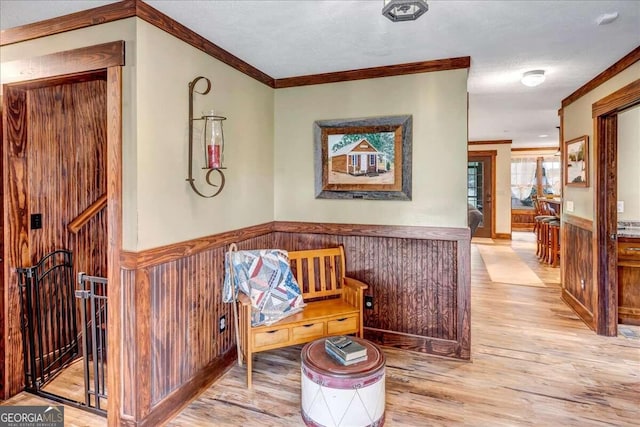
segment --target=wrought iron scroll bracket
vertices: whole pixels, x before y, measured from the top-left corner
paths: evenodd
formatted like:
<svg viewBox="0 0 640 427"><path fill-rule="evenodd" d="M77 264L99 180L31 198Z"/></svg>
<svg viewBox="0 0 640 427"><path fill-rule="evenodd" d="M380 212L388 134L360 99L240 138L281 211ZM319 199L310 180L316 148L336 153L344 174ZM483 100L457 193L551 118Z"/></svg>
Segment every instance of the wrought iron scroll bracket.
<svg viewBox="0 0 640 427"><path fill-rule="evenodd" d="M211 83L209 79L203 76L199 76L189 83L189 138L188 161L189 165L188 172L188 178L186 179L195 193L204 198L211 198L216 196L223 190L225 183L225 177L222 168L209 168L205 176L205 180L207 184L215 189L214 194L207 195L199 190L196 185L196 181L193 175L193 148L194 144L193 125L193 121L205 120L206 116L196 118L193 114L193 97L194 93L205 95L209 93L211 89ZM200 80L204 80L206 84L206 88L202 91L196 90L196 86ZM213 181L214 177L219 183Z"/></svg>

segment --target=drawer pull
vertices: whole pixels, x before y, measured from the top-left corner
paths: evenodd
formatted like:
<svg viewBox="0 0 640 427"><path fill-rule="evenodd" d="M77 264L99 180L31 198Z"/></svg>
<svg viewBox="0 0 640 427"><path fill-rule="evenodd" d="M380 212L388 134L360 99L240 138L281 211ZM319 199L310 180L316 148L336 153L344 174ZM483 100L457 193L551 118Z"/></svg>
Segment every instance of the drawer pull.
<svg viewBox="0 0 640 427"><path fill-rule="evenodd" d="M316 324L311 323L313 324L309 324L303 325L303 327L308 328L313 326Z"/></svg>
<svg viewBox="0 0 640 427"><path fill-rule="evenodd" d="M268 331L264 333L271 334L278 332L278 330L271 330L273 331Z"/></svg>
<svg viewBox="0 0 640 427"><path fill-rule="evenodd" d="M624 250L629 251L640 251L640 248L634 247L632 248L627 248Z"/></svg>
<svg viewBox="0 0 640 427"><path fill-rule="evenodd" d="M344 317L346 318L336 319L336 321L341 322L342 322L348 319L349 318Z"/></svg>

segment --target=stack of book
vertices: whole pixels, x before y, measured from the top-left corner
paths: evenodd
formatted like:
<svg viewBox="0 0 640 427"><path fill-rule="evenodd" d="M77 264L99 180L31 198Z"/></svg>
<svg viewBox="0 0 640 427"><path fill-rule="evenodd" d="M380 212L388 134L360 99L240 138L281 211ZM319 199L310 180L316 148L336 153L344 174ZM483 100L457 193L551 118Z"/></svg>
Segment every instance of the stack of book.
<svg viewBox="0 0 640 427"><path fill-rule="evenodd" d="M367 348L346 336L336 336L325 339L325 351L335 360L343 365L350 365L367 360Z"/></svg>

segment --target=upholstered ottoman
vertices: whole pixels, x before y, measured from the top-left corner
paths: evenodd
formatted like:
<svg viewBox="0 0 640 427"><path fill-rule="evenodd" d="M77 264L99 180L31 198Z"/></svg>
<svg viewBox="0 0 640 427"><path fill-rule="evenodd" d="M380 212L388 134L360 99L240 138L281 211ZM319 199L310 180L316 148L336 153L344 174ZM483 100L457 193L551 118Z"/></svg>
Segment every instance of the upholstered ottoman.
<svg viewBox="0 0 640 427"><path fill-rule="evenodd" d="M302 351L301 378L301 404L302 418L307 426L333 427L380 426L384 425L385 407L385 356L375 344L352 336L351 339L358 342L367 348L367 360L349 366L345 366L336 361L326 353L324 339L320 339L306 344Z"/></svg>

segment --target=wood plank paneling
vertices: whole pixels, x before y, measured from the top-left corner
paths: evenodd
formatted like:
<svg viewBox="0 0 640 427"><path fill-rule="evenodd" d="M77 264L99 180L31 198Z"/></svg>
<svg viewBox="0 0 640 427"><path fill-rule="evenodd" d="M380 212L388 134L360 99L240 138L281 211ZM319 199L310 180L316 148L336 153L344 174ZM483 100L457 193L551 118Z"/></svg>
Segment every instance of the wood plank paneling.
<svg viewBox="0 0 640 427"><path fill-rule="evenodd" d="M16 267L29 265L28 201L24 194L28 184L26 151L27 143L27 94L24 90L5 86L4 99L4 142L3 147L4 165L3 172L4 192L3 196L4 212L4 275L5 279L4 300L5 331L3 336L5 355L4 365L5 372L4 397L7 398L19 392L24 384L23 371L22 343L19 316L19 294L17 284Z"/></svg>
<svg viewBox="0 0 640 427"><path fill-rule="evenodd" d="M563 298L591 328L595 328L593 321L595 307L593 275L593 261L592 232L565 220L562 225L563 245L561 258L565 269L565 280L563 284Z"/></svg>
<svg viewBox="0 0 640 427"><path fill-rule="evenodd" d="M133 418L136 412L137 396L136 370L137 336L136 328L137 322L137 312L133 309L122 310L122 341L128 343L129 351L122 351L122 358L121 371L123 387L128 392L123 394L121 402L122 406L122 412L125 417ZM119 286L122 298L122 306L126 308L135 308L136 275L134 271L122 270ZM114 304L113 295L110 295L110 301ZM111 398L111 393L109 393L109 401ZM111 369L111 362L109 358L109 363ZM109 333L114 333L110 329Z"/></svg>
<svg viewBox="0 0 640 427"><path fill-rule="evenodd" d="M30 141L28 146L29 208L31 214L42 213L42 229L30 231L29 249L32 265L49 252L59 249L72 250L74 258L74 276L81 271L97 276L106 277L106 215L101 211L75 234L68 233L66 226L79 214L94 202L96 197L106 192L106 161L105 157L106 143L106 82L101 80L80 83L46 87L30 90L27 97ZM69 126L69 123L82 123L82 126Z"/></svg>
<svg viewBox="0 0 640 427"><path fill-rule="evenodd" d="M517 231L533 231L535 220L535 210L531 209L511 209L511 218L512 230Z"/></svg>
<svg viewBox="0 0 640 427"><path fill-rule="evenodd" d="M421 351L443 351L432 344L437 340L448 341L443 355L461 357L462 352L457 343L469 330L459 329L460 316L458 303L465 305L464 300L459 298L459 253L458 242L450 240L435 240L372 236L368 235L333 235L304 233L274 232L274 246L288 250L316 249L329 246L344 245L347 264L347 275L369 284L366 294L374 298L374 309L364 311L365 336L384 344ZM376 226L368 226L372 235ZM462 262L468 261L468 257L462 257ZM286 227L293 230L293 224Z"/></svg>
<svg viewBox="0 0 640 427"><path fill-rule="evenodd" d="M150 251L127 254L128 267L137 266L135 270L123 269L123 317L124 342L135 343L123 349L124 388L135 392L123 394L123 405L125 420L129 417L140 425L156 425L171 416L226 369L235 356L235 330L231 305L222 302L222 290L224 275L224 257L230 237L253 236L236 242L240 249L270 248L274 245L271 233L263 234L264 225L219 235L187 242L151 251L161 254L161 262L149 263ZM220 316L226 316L227 329L220 334L218 327ZM180 257L173 255L187 251L189 255ZM182 396L186 401L177 401L175 396ZM134 258L140 256L140 263Z"/></svg>

